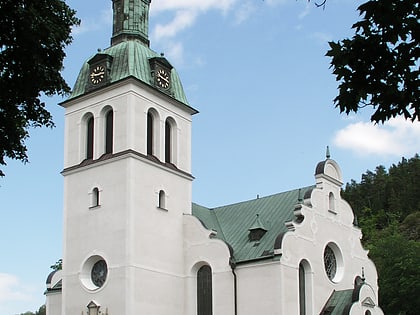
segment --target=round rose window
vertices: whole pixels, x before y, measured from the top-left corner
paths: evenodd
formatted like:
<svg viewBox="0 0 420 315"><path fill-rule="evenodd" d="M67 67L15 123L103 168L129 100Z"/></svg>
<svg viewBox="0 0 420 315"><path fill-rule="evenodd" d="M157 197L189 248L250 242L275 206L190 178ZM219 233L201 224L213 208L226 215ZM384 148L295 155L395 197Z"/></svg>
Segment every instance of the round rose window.
<svg viewBox="0 0 420 315"><path fill-rule="evenodd" d="M98 261L93 265L91 273L91 279L94 285L98 287L98 288L102 287L106 280L107 274L107 265L104 259Z"/></svg>
<svg viewBox="0 0 420 315"><path fill-rule="evenodd" d="M325 270L327 275L330 280L333 280L336 275L337 269L337 261L334 252L331 248L332 247L327 246L324 251L324 262Z"/></svg>
<svg viewBox="0 0 420 315"><path fill-rule="evenodd" d="M324 260L324 266L326 274L330 281L337 283L341 280L344 274L344 264L343 257L339 248L336 244L330 243L325 247L323 256Z"/></svg>
<svg viewBox="0 0 420 315"><path fill-rule="evenodd" d="M106 262L104 258L98 255L93 255L87 259L83 265L82 269L79 276L81 282L85 288L91 291L97 290L103 287L107 280L108 272L108 267Z"/></svg>

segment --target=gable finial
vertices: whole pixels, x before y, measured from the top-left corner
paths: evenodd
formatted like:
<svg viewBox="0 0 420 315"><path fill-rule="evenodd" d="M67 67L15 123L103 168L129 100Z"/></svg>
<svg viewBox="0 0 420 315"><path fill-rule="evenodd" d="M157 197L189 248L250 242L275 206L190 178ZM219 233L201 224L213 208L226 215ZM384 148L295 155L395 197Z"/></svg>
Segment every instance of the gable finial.
<svg viewBox="0 0 420 315"><path fill-rule="evenodd" d="M326 151L326 158L329 159L330 159L331 155L330 156L330 151L329 146L327 146Z"/></svg>

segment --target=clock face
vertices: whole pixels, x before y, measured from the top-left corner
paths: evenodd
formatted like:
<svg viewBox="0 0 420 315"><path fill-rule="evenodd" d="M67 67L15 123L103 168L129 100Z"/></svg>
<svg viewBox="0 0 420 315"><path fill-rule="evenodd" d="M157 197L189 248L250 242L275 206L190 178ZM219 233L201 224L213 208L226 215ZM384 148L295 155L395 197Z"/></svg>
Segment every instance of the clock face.
<svg viewBox="0 0 420 315"><path fill-rule="evenodd" d="M104 65L96 65L92 70L90 74L90 82L95 85L100 83L105 77L105 72L106 70Z"/></svg>
<svg viewBox="0 0 420 315"><path fill-rule="evenodd" d="M156 73L156 82L158 86L164 89L168 89L170 86L170 73L166 70L162 69L158 69Z"/></svg>
<svg viewBox="0 0 420 315"><path fill-rule="evenodd" d="M94 285L95 285L99 288L102 287L106 280L107 276L107 265L105 261L106 260L98 260L93 266L91 272L91 279Z"/></svg>

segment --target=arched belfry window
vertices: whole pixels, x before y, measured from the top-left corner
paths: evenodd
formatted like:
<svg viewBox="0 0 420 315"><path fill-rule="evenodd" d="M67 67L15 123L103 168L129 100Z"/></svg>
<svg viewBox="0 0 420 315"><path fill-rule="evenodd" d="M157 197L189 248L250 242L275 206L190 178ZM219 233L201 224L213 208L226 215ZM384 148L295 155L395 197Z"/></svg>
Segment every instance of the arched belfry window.
<svg viewBox="0 0 420 315"><path fill-rule="evenodd" d="M113 143L114 115L113 110L110 110L106 113L105 118L105 153L112 153L113 151Z"/></svg>
<svg viewBox="0 0 420 315"><path fill-rule="evenodd" d="M153 114L149 111L147 115L147 155L153 155L154 153L154 119Z"/></svg>
<svg viewBox="0 0 420 315"><path fill-rule="evenodd" d="M92 116L87 119L86 128L86 159L93 159L94 145L94 120L93 116Z"/></svg>
<svg viewBox="0 0 420 315"><path fill-rule="evenodd" d="M172 162L172 128L170 122L167 120L166 119L165 126L165 162L170 163Z"/></svg>
<svg viewBox="0 0 420 315"><path fill-rule="evenodd" d="M210 266L204 265L198 270L197 275L197 315L212 315L212 270Z"/></svg>
<svg viewBox="0 0 420 315"><path fill-rule="evenodd" d="M175 165L177 164L176 157L177 144L176 123L174 119L170 117L166 119L165 124L165 147L164 145L165 153L165 162L167 163L171 163Z"/></svg>

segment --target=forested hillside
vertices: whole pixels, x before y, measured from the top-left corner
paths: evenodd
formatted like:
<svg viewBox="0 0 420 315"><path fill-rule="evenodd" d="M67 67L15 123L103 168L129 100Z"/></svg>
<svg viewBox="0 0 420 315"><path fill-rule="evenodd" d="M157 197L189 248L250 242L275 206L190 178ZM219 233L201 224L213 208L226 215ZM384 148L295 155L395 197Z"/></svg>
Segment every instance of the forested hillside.
<svg viewBox="0 0 420 315"><path fill-rule="evenodd" d="M392 165L388 170L383 166L377 166L374 172L368 171L362 175L360 184L353 180L347 184L343 193L343 198L349 202L353 209L363 233L363 245L370 250L369 255L376 265L379 276L379 297L381 306L387 315L412 315L419 314L420 306L420 189L420 158L417 153L412 159L403 159L396 165Z"/></svg>

